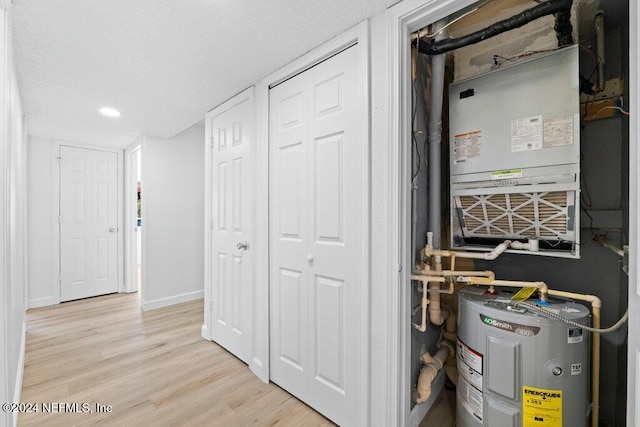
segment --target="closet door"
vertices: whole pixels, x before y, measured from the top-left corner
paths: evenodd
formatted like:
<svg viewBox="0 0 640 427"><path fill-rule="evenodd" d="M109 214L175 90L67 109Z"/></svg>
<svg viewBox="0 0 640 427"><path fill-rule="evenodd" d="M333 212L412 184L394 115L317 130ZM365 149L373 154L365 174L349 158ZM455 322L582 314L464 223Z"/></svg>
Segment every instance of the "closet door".
<svg viewBox="0 0 640 427"><path fill-rule="evenodd" d="M246 363L250 362L252 337L253 281L253 223L255 214L253 204L255 197L252 158L254 148L251 138L251 100L247 99L229 109L209 118L212 174L211 175L211 249L210 253L212 317L211 328L211 338Z"/></svg>
<svg viewBox="0 0 640 427"><path fill-rule="evenodd" d="M356 425L359 406L361 375L359 355L365 333L362 328L359 298L363 295L362 270L362 219L367 213L362 205L362 170L364 146L356 100L358 92L357 49L350 48L271 89L270 94L270 336L271 379L340 425Z"/></svg>
<svg viewBox="0 0 640 427"><path fill-rule="evenodd" d="M60 146L60 272L60 286L61 302L118 292L118 153L67 146Z"/></svg>

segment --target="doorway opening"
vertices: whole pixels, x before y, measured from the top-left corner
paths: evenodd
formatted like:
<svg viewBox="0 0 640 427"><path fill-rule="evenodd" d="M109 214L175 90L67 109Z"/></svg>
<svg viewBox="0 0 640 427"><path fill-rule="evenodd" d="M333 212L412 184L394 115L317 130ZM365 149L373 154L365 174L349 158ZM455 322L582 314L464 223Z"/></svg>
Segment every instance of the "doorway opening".
<svg viewBox="0 0 640 427"><path fill-rule="evenodd" d="M141 299L143 284L143 247L142 214L143 210L142 195L142 149L141 145L136 145L126 152L126 159L128 163L126 180L127 194L126 214L127 230L126 234L128 257L127 255L126 282L126 292L138 292L138 298Z"/></svg>
<svg viewBox="0 0 640 427"><path fill-rule="evenodd" d="M602 297L603 325L609 326L626 317L628 277L624 259L629 237L629 151L628 90L627 46L628 22L623 18L628 7L624 2L603 1L591 10L584 1L578 11L587 24L576 26L576 17L547 14L515 31L493 34L496 18L504 15L510 23L543 9L534 1L499 0L477 3L414 31L406 42L413 48L404 65L411 70L411 81L405 82L412 116L405 122L410 131L404 177L407 228L405 264L412 266L406 311L412 313L412 324L405 323L409 353L408 384L405 393L409 398L411 425L418 425L445 382L442 376L429 379L430 358L440 356L456 403L449 405L450 425L492 424L492 414L509 412L515 418L529 415L494 404L490 379L498 372L502 380L510 371L484 346L485 338L466 323L471 315L468 307L465 286L478 283L512 285L512 291L477 290L482 301L508 301L496 315L503 321L513 299L506 296L535 281L549 285L549 294L579 299L584 293ZM564 413L584 413L584 423L616 425L624 419L627 371L624 366L627 347L625 328L592 338L591 366L570 378L582 380L580 406L571 411L565 400ZM530 354L522 349L522 363L528 366L511 384L532 386L535 382L526 378L538 361L524 362ZM480 379L471 377L469 351L485 359ZM481 272L496 278L467 281L459 271ZM566 33L556 32L562 19L573 20ZM521 129L533 124L525 133L534 139L523 142ZM606 376L600 376L600 366L611 366ZM424 419L426 426L435 416L435 410ZM500 338L505 343L511 339L508 333ZM558 121L566 131L556 132ZM575 344L563 336L564 344ZM527 317L519 312L515 320ZM537 207L529 202L536 197Z"/></svg>
<svg viewBox="0 0 640 427"><path fill-rule="evenodd" d="M136 163L135 170L136 168L136 223L135 227L136 243L136 280L138 295L141 295L142 281L142 196L142 187L141 164L141 149L139 149L134 152Z"/></svg>

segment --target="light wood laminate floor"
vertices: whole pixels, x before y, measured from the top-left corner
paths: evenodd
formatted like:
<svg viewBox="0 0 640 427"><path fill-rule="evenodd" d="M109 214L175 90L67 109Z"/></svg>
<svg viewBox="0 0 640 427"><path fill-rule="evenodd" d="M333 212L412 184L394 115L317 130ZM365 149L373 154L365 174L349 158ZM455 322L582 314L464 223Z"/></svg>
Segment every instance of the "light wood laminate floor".
<svg viewBox="0 0 640 427"><path fill-rule="evenodd" d="M203 301L199 300L142 313L138 294L116 294L66 303L51 307L29 310L27 316L26 362L21 402L40 404L39 412L20 414L19 425L72 426L76 425L155 426L231 426L260 425L299 426L332 425L329 421L276 385L263 383L249 371L246 365L216 344L200 338L200 329L203 322ZM87 404L92 413L43 413L41 403ZM96 404L111 405L111 413L96 413Z"/></svg>

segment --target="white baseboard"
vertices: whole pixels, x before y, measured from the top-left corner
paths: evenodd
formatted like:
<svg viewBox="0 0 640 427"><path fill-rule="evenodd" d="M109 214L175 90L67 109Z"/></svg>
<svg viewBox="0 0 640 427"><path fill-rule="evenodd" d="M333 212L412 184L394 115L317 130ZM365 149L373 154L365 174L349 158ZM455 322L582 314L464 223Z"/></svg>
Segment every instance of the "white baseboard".
<svg viewBox="0 0 640 427"><path fill-rule="evenodd" d="M201 336L206 340L211 341L211 337L208 330L207 326L203 324L201 328Z"/></svg>
<svg viewBox="0 0 640 427"><path fill-rule="evenodd" d="M26 322L23 322L22 327L21 342L19 358L18 363L18 368L13 398L13 403L20 403L21 399L21 393L23 382L25 359L26 335ZM19 412L13 412L13 427L17 427L18 422L18 418Z"/></svg>
<svg viewBox="0 0 640 427"><path fill-rule="evenodd" d="M49 297L46 297L28 300L27 304L27 308L30 309L49 306L55 305L56 303L53 296Z"/></svg>
<svg viewBox="0 0 640 427"><path fill-rule="evenodd" d="M410 413L409 425L413 427L419 426L439 395L444 385L446 378L446 374L444 369L442 368L432 383L432 392L428 399L424 403L416 404L412 411Z"/></svg>
<svg viewBox="0 0 640 427"><path fill-rule="evenodd" d="M149 301L142 301L142 310L147 311L169 306L202 298L204 298L204 290L198 291L172 296Z"/></svg>

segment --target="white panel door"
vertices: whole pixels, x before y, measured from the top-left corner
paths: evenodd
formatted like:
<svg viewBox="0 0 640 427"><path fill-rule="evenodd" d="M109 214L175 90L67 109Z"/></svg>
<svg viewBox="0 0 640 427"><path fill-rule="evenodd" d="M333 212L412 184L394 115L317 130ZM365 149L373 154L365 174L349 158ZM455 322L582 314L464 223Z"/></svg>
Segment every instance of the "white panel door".
<svg viewBox="0 0 640 427"><path fill-rule="evenodd" d="M270 91L270 329L270 379L340 425L356 425L361 403L360 350L365 337L359 309L364 287L362 265L362 217L367 214L362 204L362 170L364 145L357 107L358 82L357 67L357 48L349 49L286 81Z"/></svg>
<svg viewBox="0 0 640 427"><path fill-rule="evenodd" d="M65 301L118 292L117 265L118 205L117 201L118 167L117 153L64 146L60 146L60 260L61 274L60 281L61 301Z"/></svg>
<svg viewBox="0 0 640 427"><path fill-rule="evenodd" d="M247 100L211 119L210 129L212 145L211 208L213 223L211 241L211 295L213 303L211 338L246 363L250 361L252 336L253 256L252 246L253 218L253 168L251 162L251 140L250 135L251 101Z"/></svg>

